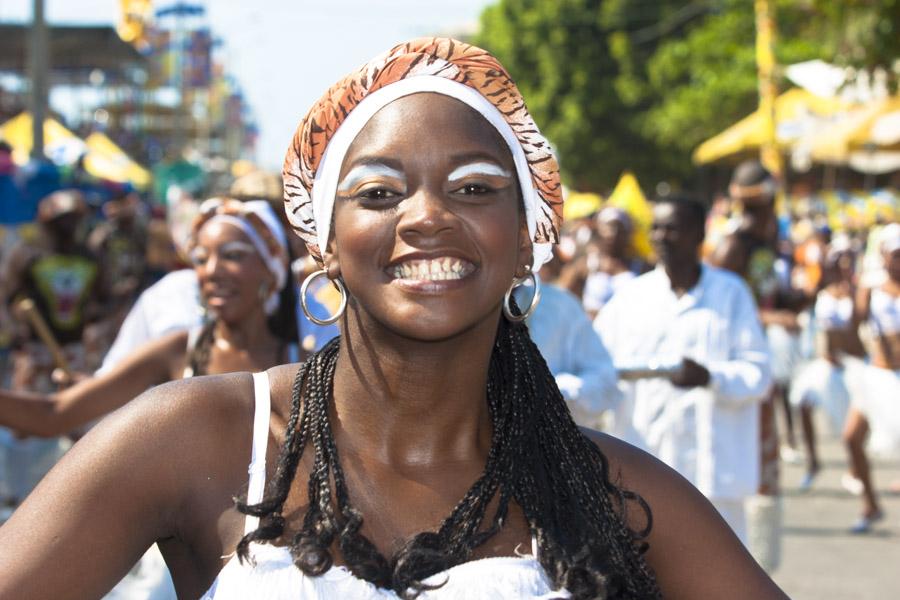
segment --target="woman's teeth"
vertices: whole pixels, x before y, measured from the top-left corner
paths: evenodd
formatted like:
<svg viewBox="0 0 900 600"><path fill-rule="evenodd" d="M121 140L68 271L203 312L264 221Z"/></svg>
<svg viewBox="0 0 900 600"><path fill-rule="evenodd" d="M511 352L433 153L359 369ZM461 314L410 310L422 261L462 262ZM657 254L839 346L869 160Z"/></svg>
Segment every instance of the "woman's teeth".
<svg viewBox="0 0 900 600"><path fill-rule="evenodd" d="M472 264L460 259L444 257L428 260L413 260L404 262L391 268L390 271L395 279L430 280L459 280L475 270Z"/></svg>

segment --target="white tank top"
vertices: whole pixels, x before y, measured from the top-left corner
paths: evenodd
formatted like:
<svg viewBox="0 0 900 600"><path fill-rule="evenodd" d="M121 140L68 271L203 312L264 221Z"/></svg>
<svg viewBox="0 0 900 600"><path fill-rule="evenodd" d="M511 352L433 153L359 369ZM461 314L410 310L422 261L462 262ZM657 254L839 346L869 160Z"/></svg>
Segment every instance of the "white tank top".
<svg viewBox="0 0 900 600"><path fill-rule="evenodd" d="M816 324L822 331L830 331L847 329L850 326L853 315L853 299L848 296L839 298L824 290L819 292L814 309Z"/></svg>
<svg viewBox="0 0 900 600"><path fill-rule="evenodd" d="M872 289L870 305L870 322L877 334L882 336L895 334L900 332L900 296L893 296L879 288Z"/></svg>
<svg viewBox="0 0 900 600"><path fill-rule="evenodd" d="M399 600L399 595L358 578L343 566L334 566L320 576L312 577L305 574L294 565L288 547L252 543L249 548L252 561L240 562L236 555L232 556L201 600L243 600L250 598L265 600L315 600L343 598L358 600ZM426 585L444 584L439 588L421 593L418 597L422 600L446 600L561 599L571 597L567 591L554 591L552 584L538 561L536 543L532 539L532 555L484 558L463 563L423 580ZM263 498L266 470L265 460L270 418L270 392L267 372L254 373L255 409L251 462L249 466L248 503L257 503ZM245 534L258 528L258 518L248 516L245 521Z"/></svg>

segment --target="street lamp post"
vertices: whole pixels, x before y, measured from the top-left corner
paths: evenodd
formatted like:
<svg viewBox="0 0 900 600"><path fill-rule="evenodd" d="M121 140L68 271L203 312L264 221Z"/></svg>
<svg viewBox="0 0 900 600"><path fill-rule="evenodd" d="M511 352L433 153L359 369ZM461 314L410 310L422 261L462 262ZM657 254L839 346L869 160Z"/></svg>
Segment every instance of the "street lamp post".
<svg viewBox="0 0 900 600"><path fill-rule="evenodd" d="M47 114L48 76L49 50L47 41L47 30L44 11L44 0L33 0L33 24L30 38L29 59L29 73L31 81L30 107L32 118L32 143L31 158L36 159L42 159L44 155L44 130L43 125Z"/></svg>

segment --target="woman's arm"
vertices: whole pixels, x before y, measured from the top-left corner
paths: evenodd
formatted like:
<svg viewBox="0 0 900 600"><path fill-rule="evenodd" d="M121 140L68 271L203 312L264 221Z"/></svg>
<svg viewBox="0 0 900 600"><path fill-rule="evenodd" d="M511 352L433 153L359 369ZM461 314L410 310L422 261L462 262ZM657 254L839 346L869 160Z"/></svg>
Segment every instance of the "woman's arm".
<svg viewBox="0 0 900 600"><path fill-rule="evenodd" d="M45 437L55 437L69 432L122 406L152 386L169 381L176 366L184 362L187 332L177 332L146 344L112 370L102 375L86 379L60 392L48 395L0 390L0 424L24 434Z"/></svg>
<svg viewBox="0 0 900 600"><path fill-rule="evenodd" d="M219 527L231 522L221 516L231 504L230 497L245 484L252 422L252 383L245 373L172 382L152 389L99 424L71 449L0 529L0 599L45 598L80 600L103 597L128 571L148 547L159 539L179 547L172 565L180 595L198 597L220 569Z"/></svg>
<svg viewBox="0 0 900 600"><path fill-rule="evenodd" d="M620 475L620 485L639 494L650 506L653 521L646 558L655 573L664 598L668 600L696 600L728 598L734 600L788 599L756 562L709 501L683 477L657 459L615 438L590 431L589 436L610 459L610 469L613 479ZM637 515L635 527L643 527L642 515Z"/></svg>

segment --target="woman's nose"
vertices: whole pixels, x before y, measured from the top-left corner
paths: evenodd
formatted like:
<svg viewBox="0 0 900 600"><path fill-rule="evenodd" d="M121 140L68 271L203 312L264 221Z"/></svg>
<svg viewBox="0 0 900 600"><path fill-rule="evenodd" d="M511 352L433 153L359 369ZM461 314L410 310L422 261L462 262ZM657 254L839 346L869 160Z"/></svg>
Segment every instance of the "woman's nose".
<svg viewBox="0 0 900 600"><path fill-rule="evenodd" d="M449 208L441 192L431 189L425 188L417 191L401 203L401 214L398 229L401 236L435 236L454 229L456 221L456 216Z"/></svg>
<svg viewBox="0 0 900 600"><path fill-rule="evenodd" d="M200 275L207 277L211 277L215 275L220 265L220 261L218 255L212 252L203 263L200 268Z"/></svg>

